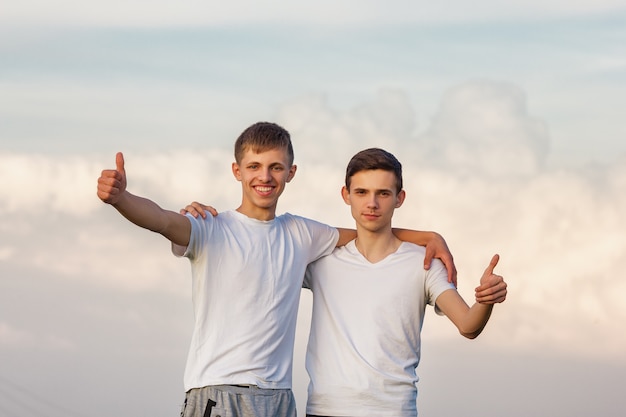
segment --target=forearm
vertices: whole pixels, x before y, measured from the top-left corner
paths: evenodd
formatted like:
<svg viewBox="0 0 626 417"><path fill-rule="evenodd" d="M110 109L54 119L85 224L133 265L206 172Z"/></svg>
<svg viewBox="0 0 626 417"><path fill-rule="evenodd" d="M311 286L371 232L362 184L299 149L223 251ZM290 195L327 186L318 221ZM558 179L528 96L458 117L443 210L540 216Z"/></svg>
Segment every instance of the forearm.
<svg viewBox="0 0 626 417"><path fill-rule="evenodd" d="M399 240L416 244L420 246L425 246L437 235L435 232L425 231L418 231L414 230L397 228L392 228L393 233Z"/></svg>
<svg viewBox="0 0 626 417"><path fill-rule="evenodd" d="M469 339L473 339L480 335L487 323L491 315L493 308L493 304L487 304L475 303L467 312L464 316L463 320L459 323L458 328L461 334Z"/></svg>
<svg viewBox="0 0 626 417"><path fill-rule="evenodd" d="M135 225L163 235L175 244L186 246L189 242L190 226L185 228L185 223L189 223L185 217L173 212L162 209L159 205L148 199L134 195L125 191L118 201L113 205L119 213Z"/></svg>
<svg viewBox="0 0 626 417"><path fill-rule="evenodd" d="M340 247L345 245L352 240L354 240L357 236L356 230L352 229L337 228L337 229L339 233L339 239L337 243L336 247Z"/></svg>

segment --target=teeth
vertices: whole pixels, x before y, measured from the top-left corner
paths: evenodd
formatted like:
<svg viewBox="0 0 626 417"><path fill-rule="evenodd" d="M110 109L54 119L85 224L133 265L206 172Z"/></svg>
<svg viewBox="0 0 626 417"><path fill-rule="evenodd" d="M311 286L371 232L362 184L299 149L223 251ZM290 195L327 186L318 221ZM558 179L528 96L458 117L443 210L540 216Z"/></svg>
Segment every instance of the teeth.
<svg viewBox="0 0 626 417"><path fill-rule="evenodd" d="M272 187L265 187L257 186L256 189L261 192L268 192L272 190Z"/></svg>

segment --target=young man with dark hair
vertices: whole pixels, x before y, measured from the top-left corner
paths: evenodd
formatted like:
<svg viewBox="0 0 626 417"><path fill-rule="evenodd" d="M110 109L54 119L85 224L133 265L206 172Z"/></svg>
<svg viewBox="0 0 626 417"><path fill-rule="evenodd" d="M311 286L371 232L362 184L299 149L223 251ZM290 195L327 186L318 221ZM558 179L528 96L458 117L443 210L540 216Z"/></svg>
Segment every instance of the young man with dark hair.
<svg viewBox="0 0 626 417"><path fill-rule="evenodd" d="M448 280L444 265L436 259L429 270L423 269L424 248L401 241L394 236L391 225L394 212L405 201L405 192L402 188L402 168L400 162L391 154L381 149L373 148L357 153L348 164L342 195L356 222L357 238L310 264L305 275L304 286L313 291L313 307L311 328L305 364L310 377L308 392L307 416L416 417L417 380L416 369L420 359L420 336L426 304L434 305L437 312L445 314L466 338L475 338L480 334L490 317L494 304L505 301L507 292L505 280L492 272L498 261L498 255L493 256L476 289L476 303L470 308Z"/></svg>

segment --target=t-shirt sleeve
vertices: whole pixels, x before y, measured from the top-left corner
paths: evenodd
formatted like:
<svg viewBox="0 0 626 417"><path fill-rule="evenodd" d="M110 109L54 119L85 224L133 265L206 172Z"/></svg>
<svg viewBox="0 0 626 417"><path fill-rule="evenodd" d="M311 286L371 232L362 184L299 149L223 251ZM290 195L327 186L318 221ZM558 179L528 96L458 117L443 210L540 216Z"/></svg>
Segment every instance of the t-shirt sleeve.
<svg viewBox="0 0 626 417"><path fill-rule="evenodd" d="M309 257L309 263L329 254L333 251L337 244L339 239L339 233L336 228L307 218L299 218L305 225L308 231L311 241L311 245Z"/></svg>
<svg viewBox="0 0 626 417"><path fill-rule="evenodd" d="M213 216L207 216L207 219L195 218L190 214L185 215L190 219L191 227L190 238L189 243L186 247L178 245L172 243L171 248L173 254L178 257L186 257L190 259L194 259L199 250L200 242L206 241L201 237L204 235L209 234L214 222Z"/></svg>
<svg viewBox="0 0 626 417"><path fill-rule="evenodd" d="M434 306L436 314L443 315L443 312L437 308L436 303L437 298L445 291L451 289L455 290L454 285L448 281L448 275L444 264L438 259L433 259L430 269L425 271L426 276L425 283L425 289L427 296L428 304Z"/></svg>

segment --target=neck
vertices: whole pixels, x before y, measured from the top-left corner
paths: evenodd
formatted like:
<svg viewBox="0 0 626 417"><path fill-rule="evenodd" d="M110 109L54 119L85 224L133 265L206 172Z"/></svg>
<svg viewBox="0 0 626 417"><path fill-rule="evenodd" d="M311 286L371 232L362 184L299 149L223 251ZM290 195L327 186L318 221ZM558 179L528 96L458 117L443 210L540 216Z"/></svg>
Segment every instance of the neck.
<svg viewBox="0 0 626 417"><path fill-rule="evenodd" d="M255 208L245 207L243 204L235 210L237 211L247 216L247 217L262 221L266 221L273 220L275 217L276 207L271 208L267 208L253 207Z"/></svg>
<svg viewBox="0 0 626 417"><path fill-rule="evenodd" d="M357 236L355 244L360 253L371 263L377 263L396 251L402 242L393 234L391 228L389 228L384 231L368 231L357 227Z"/></svg>

